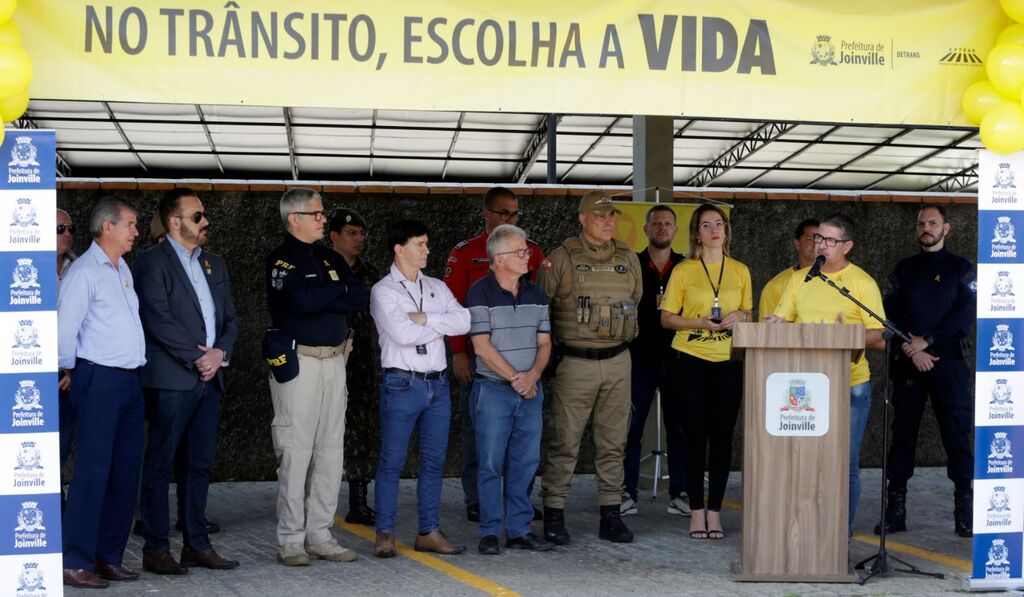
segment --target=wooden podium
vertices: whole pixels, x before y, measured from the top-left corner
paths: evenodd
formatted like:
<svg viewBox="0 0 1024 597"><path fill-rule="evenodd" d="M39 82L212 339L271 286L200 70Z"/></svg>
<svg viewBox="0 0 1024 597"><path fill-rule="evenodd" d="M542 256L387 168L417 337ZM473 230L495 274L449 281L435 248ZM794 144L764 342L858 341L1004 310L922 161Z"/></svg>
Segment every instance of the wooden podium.
<svg viewBox="0 0 1024 597"><path fill-rule="evenodd" d="M864 328L860 325L773 323L737 323L733 333L733 347L745 349L742 560L733 577L736 581L856 582L848 560L848 509L850 418L850 362L864 347Z"/></svg>

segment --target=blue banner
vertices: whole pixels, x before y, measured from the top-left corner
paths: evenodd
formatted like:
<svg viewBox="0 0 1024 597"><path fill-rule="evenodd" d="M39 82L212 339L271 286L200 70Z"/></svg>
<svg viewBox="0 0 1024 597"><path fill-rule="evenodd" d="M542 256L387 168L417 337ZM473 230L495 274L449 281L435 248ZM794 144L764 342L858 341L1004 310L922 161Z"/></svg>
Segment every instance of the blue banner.
<svg viewBox="0 0 1024 597"><path fill-rule="evenodd" d="M0 452L10 458L0 462L0 570L3 578L15 583L0 590L16 589L20 595L46 588L48 594L60 594L61 552L60 462L56 354L56 316L57 294L56 255L56 143L53 131L25 131L8 129L0 149L0 281L0 353Z"/></svg>

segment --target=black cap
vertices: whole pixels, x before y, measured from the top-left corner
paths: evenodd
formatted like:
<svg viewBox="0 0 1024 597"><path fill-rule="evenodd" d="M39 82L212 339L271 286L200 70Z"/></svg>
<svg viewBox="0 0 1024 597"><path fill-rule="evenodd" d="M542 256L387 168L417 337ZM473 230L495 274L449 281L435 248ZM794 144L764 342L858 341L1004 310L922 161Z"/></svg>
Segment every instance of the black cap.
<svg viewBox="0 0 1024 597"><path fill-rule="evenodd" d="M361 227L367 229L366 223L362 216L353 210L343 208L337 210L334 214L329 223L329 230L337 232L345 225L352 225Z"/></svg>
<svg viewBox="0 0 1024 597"><path fill-rule="evenodd" d="M296 349L296 342L287 331L277 329L267 329L262 342L262 354L268 364L277 383L285 383L295 378L299 372L299 366Z"/></svg>

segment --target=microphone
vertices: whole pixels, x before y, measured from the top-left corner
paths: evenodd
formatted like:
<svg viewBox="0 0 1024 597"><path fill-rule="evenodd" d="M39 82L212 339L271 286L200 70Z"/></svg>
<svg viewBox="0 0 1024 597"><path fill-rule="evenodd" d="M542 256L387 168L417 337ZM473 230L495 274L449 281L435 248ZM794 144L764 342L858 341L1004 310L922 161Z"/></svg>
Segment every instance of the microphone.
<svg viewBox="0 0 1024 597"><path fill-rule="evenodd" d="M827 258L823 255L818 255L811 267L805 278L805 283L810 281L819 275L821 268L824 264Z"/></svg>

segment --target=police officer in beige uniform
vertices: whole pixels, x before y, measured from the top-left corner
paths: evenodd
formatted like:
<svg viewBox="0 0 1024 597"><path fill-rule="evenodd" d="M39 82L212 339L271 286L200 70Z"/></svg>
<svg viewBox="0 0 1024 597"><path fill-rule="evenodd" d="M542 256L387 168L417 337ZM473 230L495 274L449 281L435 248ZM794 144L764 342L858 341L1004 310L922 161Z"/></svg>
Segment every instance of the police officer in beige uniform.
<svg viewBox="0 0 1024 597"><path fill-rule="evenodd" d="M642 276L638 258L628 245L613 238L616 216L621 214L606 194L594 190L582 198L578 210L582 233L563 242L542 264L536 283L550 296L550 317L559 355L562 359L555 376L549 421L549 442L542 479L545 537L552 542L563 546L570 540L564 521L564 505L569 494L582 436L592 413L600 519L599 538L617 542L632 542L633 535L620 519L621 488L623 481L623 459L631 408L630 393L631 362L627 343L638 334L637 307L642 295Z"/></svg>

